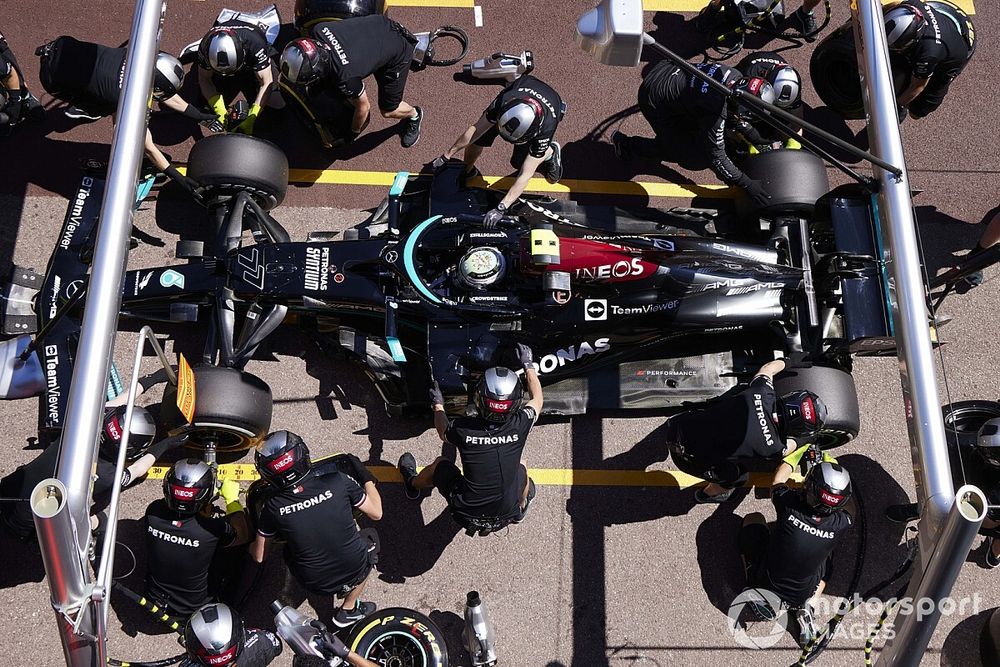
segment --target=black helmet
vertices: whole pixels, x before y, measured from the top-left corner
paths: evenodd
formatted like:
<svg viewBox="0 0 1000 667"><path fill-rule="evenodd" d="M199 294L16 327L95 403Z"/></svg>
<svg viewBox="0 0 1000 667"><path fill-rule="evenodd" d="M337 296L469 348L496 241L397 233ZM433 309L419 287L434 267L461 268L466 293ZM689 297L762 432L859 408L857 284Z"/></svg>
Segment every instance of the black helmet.
<svg viewBox="0 0 1000 667"><path fill-rule="evenodd" d="M242 651L245 638L245 628L240 615L224 603L211 603L202 606L190 616L184 631L184 643L189 659L200 665L208 667L218 667L234 664Z"/></svg>
<svg viewBox="0 0 1000 667"><path fill-rule="evenodd" d="M852 490L850 476L847 470L837 463L822 462L813 466L806 475L803 484L805 502L818 514L827 515L845 506L850 498Z"/></svg>
<svg viewBox="0 0 1000 667"><path fill-rule="evenodd" d="M133 461L141 457L153 442L156 434L156 425L152 415L144 408L134 405L129 440L125 456L128 461ZM126 405L106 409L104 421L100 436L100 454L106 461L117 461L118 449L124 432Z"/></svg>
<svg viewBox="0 0 1000 667"><path fill-rule="evenodd" d="M308 84L327 75L331 68L332 58L326 46L316 40L305 38L298 38L289 43L282 52L280 59L280 72L285 79L294 84Z"/></svg>
<svg viewBox="0 0 1000 667"><path fill-rule="evenodd" d="M905 51L917 41L927 21L918 7L910 4L902 4L891 8L885 14L884 19L887 43L888 48L893 51Z"/></svg>
<svg viewBox="0 0 1000 667"><path fill-rule="evenodd" d="M283 488L293 485L303 478L311 470L311 462L308 448L300 436L284 429L269 434L255 454L255 464L262 478L277 488Z"/></svg>
<svg viewBox="0 0 1000 667"><path fill-rule="evenodd" d="M153 97L158 100L164 100L176 95L182 84L184 76L184 70L179 60L170 54L159 52L155 62L153 89Z"/></svg>
<svg viewBox="0 0 1000 667"><path fill-rule="evenodd" d="M499 135L507 141L516 144L526 143L532 139L540 126L544 113L540 102L530 97L524 97L510 100L502 106L496 124Z"/></svg>
<svg viewBox="0 0 1000 667"><path fill-rule="evenodd" d="M1000 418L994 418L985 422L979 431L976 443L976 448L985 463L994 468L1000 468Z"/></svg>
<svg viewBox="0 0 1000 667"><path fill-rule="evenodd" d="M474 402L481 417L489 421L500 423L506 422L519 407L523 396L523 389L520 379L513 370L503 367L496 367L486 370L479 382L475 393Z"/></svg>
<svg viewBox="0 0 1000 667"><path fill-rule="evenodd" d="M225 27L217 27L208 32L202 40L199 46L199 59L214 72L224 75L232 75L238 72L243 66L245 59L244 49L237 38L234 29Z"/></svg>
<svg viewBox="0 0 1000 667"><path fill-rule="evenodd" d="M195 458L188 458L176 462L165 475L163 482L163 492L167 506L172 510L180 514L189 515L196 514L210 504L214 497L216 477L213 468L203 461Z"/></svg>
<svg viewBox="0 0 1000 667"><path fill-rule="evenodd" d="M771 68L766 77L774 91L775 96L774 105L784 109L795 107L801 99L801 77L795 68L787 64L782 64Z"/></svg>
<svg viewBox="0 0 1000 667"><path fill-rule="evenodd" d="M825 405L816 394L803 390L788 393L780 397L780 415L785 437L799 436L804 437L815 435L823 426L826 420L828 412Z"/></svg>

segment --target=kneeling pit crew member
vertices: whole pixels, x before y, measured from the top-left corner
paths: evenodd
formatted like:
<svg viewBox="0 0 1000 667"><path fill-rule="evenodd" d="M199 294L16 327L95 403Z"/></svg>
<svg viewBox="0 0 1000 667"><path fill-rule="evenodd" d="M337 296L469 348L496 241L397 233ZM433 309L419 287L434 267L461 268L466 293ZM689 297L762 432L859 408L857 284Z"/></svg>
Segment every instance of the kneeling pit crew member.
<svg viewBox="0 0 1000 667"><path fill-rule="evenodd" d="M299 435L286 431L276 431L268 436L255 455L256 468L269 485L259 520L257 537L251 548L251 555L257 563L263 562L269 541L276 535L285 541L284 556L290 572L305 589L315 594L343 597L344 601L334 615L333 622L339 627L348 627L376 610L376 604L359 600L377 563L378 540L374 529L369 528L359 532L354 516L355 509L376 522L382 518L381 499L371 476L366 479L363 488L351 477L341 473L332 466L321 470L312 466L308 448Z"/></svg>
<svg viewBox="0 0 1000 667"><path fill-rule="evenodd" d="M518 344L515 352L523 367L530 398L522 407L523 390L520 378L512 369L501 367L489 368L478 383L474 399L478 413L477 417L461 417L450 423L444 410L442 394L436 383L430 391L435 426L441 438L457 448L463 466L462 471L452 462L440 456L418 474L413 454L406 452L398 462L408 497L418 499L422 491L434 485L446 499L455 520L471 534L485 535L524 519L535 494L535 486L529 475L522 456L529 433L542 410L543 392L531 351L526 345Z"/></svg>
<svg viewBox="0 0 1000 667"><path fill-rule="evenodd" d="M220 603L211 603L198 608L187 622L184 632L184 641L187 657L180 663L180 667L267 667L282 651L281 640L273 632L254 628L245 628L243 620L237 612L227 605Z"/></svg>
<svg viewBox="0 0 1000 667"><path fill-rule="evenodd" d="M216 494L216 475L212 467L199 459L189 458L176 462L165 475L163 482L163 498L153 502L147 507L144 519L146 527L147 574L145 595L178 616L186 617L215 597L210 589L210 571L219 549L249 542L249 525L243 508L238 500L239 484L231 479L223 482L220 493L226 504L226 517L215 516L213 501Z"/></svg>
<svg viewBox="0 0 1000 667"><path fill-rule="evenodd" d="M751 513L744 518L739 540L747 577L747 585L765 589L774 593L788 609L793 610L798 624L800 645L806 646L815 638L817 631L813 621L813 608L809 601L822 593L832 571L832 553L851 526L854 509L850 475L835 459L827 454L807 472L801 491L786 487L786 482L810 446L800 448L785 458L776 471L772 482L771 499L777 512L774 527L769 529L762 513Z"/></svg>
<svg viewBox="0 0 1000 667"><path fill-rule="evenodd" d="M744 391L709 402L702 408L687 411L671 417L668 422L667 445L678 468L684 472L706 479L710 483L694 493L697 503L720 503L730 499L734 489L744 484L748 477L744 462L748 460L777 460L796 449L794 438L811 436L822 428L827 412L826 407L814 393L802 391L789 393L779 398L773 389L773 378L785 368L785 360L775 360L763 365Z"/></svg>

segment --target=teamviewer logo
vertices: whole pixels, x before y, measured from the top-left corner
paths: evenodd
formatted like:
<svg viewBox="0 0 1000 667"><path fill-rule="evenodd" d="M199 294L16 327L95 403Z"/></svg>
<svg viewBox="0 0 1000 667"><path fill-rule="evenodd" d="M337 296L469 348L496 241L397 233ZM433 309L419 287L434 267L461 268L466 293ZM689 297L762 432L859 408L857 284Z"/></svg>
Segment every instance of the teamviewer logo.
<svg viewBox="0 0 1000 667"><path fill-rule="evenodd" d="M590 321L607 320L607 299L585 299L585 321Z"/></svg>

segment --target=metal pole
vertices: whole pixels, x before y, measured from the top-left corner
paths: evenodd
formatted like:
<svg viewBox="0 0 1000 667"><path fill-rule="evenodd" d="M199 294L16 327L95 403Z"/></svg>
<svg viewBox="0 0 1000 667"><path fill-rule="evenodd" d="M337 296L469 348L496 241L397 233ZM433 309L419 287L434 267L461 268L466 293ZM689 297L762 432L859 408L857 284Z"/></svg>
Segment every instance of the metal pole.
<svg viewBox="0 0 1000 667"><path fill-rule="evenodd" d="M948 596L987 512L987 501L981 490L974 486L967 485L960 488L956 494L953 505L940 532L938 540L922 574L910 588L909 594L912 604L906 607L902 606L895 622L896 632L881 653L880 664L893 665L919 665L941 614L942 606L939 602Z"/></svg>
<svg viewBox="0 0 1000 667"><path fill-rule="evenodd" d="M67 521L56 525L53 531L37 530L42 552L63 548L58 544L73 545L71 562L64 559L44 563L54 603L58 608L81 609L76 628L62 614L57 614L67 665L81 667L103 662L103 637L98 637L95 620L82 592L93 585L89 568L85 566L90 540L89 513L96 456L96 441L104 405L104 388L107 381L120 304L138 173L143 153L147 112L163 7L163 0L137 0L118 109L107 182L93 260L89 290L76 357L56 475L64 485ZM72 581L72 585L57 585L61 581Z"/></svg>

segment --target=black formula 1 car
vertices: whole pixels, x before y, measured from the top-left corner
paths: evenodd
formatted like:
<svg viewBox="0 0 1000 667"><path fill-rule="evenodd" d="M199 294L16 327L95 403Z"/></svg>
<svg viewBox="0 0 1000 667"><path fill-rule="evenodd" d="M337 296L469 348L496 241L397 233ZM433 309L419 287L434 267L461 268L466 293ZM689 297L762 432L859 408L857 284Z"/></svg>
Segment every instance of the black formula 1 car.
<svg viewBox="0 0 1000 667"><path fill-rule="evenodd" d="M775 151L757 156L747 171L768 182L773 204L764 210L745 209L743 238L697 235L678 226L690 213L665 212L653 221L615 210L525 196L495 228L484 228L483 216L499 199L497 191L462 187L460 163L448 165L430 178L398 174L388 196L365 223L344 233L316 232L296 243L268 212L282 200L287 183L287 161L278 148L257 138L219 134L196 143L188 168L219 228L215 244L178 242L178 257L189 262L129 271L123 289L121 315L142 320L207 323L209 332L196 383L211 375L214 391L199 391L195 425L224 424L229 449L247 446L267 428L234 399L208 406L213 394L253 393L258 405L267 386L242 370L261 343L294 311L364 365L391 412L425 405L431 376L440 382L450 411L464 411L470 389L485 368L508 361L514 342L531 346L546 390L545 412L574 414L597 408L672 408L715 398L752 376L764 361L796 352L813 365L779 377L778 389L808 388L820 395L831 409L824 442L838 445L858 433L857 398L850 373L851 354L892 348L888 290L870 198L851 189L830 192L822 162L804 151ZM28 325L40 334L33 361L0 378L0 393L12 398L43 390L46 427L60 427L91 251L103 181L99 174L88 174L70 205L59 240L44 277L15 280L6 304L5 331L16 334ZM0 343L0 355L8 361L27 350L30 335Z"/></svg>

